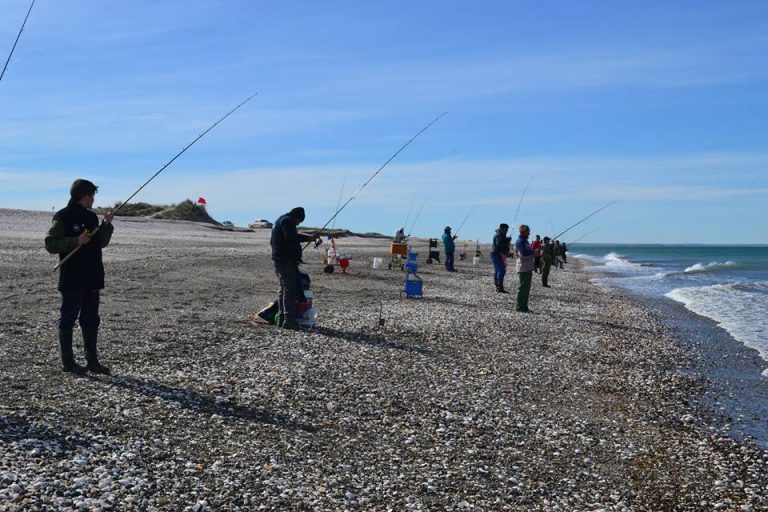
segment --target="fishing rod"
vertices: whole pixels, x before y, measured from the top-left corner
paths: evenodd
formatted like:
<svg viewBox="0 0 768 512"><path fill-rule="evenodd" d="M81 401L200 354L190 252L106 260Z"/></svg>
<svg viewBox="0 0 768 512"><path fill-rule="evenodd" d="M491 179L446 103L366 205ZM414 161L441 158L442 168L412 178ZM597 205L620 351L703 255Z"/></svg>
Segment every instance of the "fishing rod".
<svg viewBox="0 0 768 512"><path fill-rule="evenodd" d="M13 54L29 17L36 0L32 0L31 4L28 10L14 43L10 52L0 75L0 83L7 69Z"/></svg>
<svg viewBox="0 0 768 512"><path fill-rule="evenodd" d="M586 234L571 242L567 245L571 245L576 243L590 235L599 229L601 228L599 227L597 227Z"/></svg>
<svg viewBox="0 0 768 512"><path fill-rule="evenodd" d="M348 174L348 170L344 176L338 198L336 208L337 210L341 202L342 197ZM334 221L331 227L331 236L333 236L333 232L335 228L336 223L336 219L334 219Z"/></svg>
<svg viewBox="0 0 768 512"><path fill-rule="evenodd" d="M598 213L603 210L616 203L618 201L612 201L580 220L576 223L554 237L554 239L560 239L558 238L572 229Z"/></svg>
<svg viewBox="0 0 768 512"><path fill-rule="evenodd" d="M517 217L524 198L531 183L534 175L532 173L523 191L517 206L514 217L512 225L515 226Z"/></svg>
<svg viewBox="0 0 768 512"><path fill-rule="evenodd" d="M254 93L238 105L223 116L180 151L170 160L164 165L150 178L130 196L127 200L123 202L112 212L113 216L118 212L134 197L153 180L193 145L221 122L256 96L259 93ZM82 245L78 245L54 267L54 271L58 269L82 247ZM97 233L101 226L99 226L91 232L91 237Z"/></svg>
<svg viewBox="0 0 768 512"><path fill-rule="evenodd" d="M415 201L415 197L414 195L410 204L406 218L402 226L404 230L406 225L407 226L412 212Z"/></svg>
<svg viewBox="0 0 768 512"><path fill-rule="evenodd" d="M357 195L393 160L420 135L440 119L447 114L447 112L443 112L430 122L403 145L362 184L347 200L319 230L321 233ZM302 250L305 250L312 242L310 241L304 246Z"/></svg>
<svg viewBox="0 0 768 512"><path fill-rule="evenodd" d="M477 206L474 206L466 216L461 223L457 229L454 234L454 238L457 238L459 232L469 218L472 214L477 208Z"/></svg>
<svg viewBox="0 0 768 512"><path fill-rule="evenodd" d="M415 229L416 222L419 218L423 210L424 206L426 202L426 198L425 197L421 204L416 216L415 217L412 224L407 236L410 237L413 232L414 227Z"/></svg>

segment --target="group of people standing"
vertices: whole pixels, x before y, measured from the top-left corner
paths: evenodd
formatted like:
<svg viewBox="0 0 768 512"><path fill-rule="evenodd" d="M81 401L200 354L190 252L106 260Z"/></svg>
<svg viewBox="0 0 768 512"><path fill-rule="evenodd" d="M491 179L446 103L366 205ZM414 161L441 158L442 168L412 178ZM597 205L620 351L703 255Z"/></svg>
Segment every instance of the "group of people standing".
<svg viewBox="0 0 768 512"><path fill-rule="evenodd" d="M109 374L111 370L99 362L97 344L100 321L99 312L100 292L104 287L104 267L102 261L102 249L109 244L113 233L113 212L106 213L100 225L97 215L91 211L98 187L88 180L78 179L71 185L69 205L54 215L52 224L45 237L45 246L48 252L58 255L61 262L58 288L61 294L60 318L58 325L62 365L65 372L80 374L87 372ZM548 236L541 240L538 234L532 246L528 241L531 229L526 225L519 225L519 236L512 249L508 224L502 223L496 231L491 252L496 290L505 294L504 281L509 256L515 255L515 268L519 278L516 311L529 312L528 301L533 271L541 273L543 286L548 286L547 280L552 263L561 266L566 260L567 247L557 242L551 245ZM275 220L270 239L275 272L280 284L278 301L280 326L291 330L298 327L294 305L301 293L301 276L299 265L302 261L302 242L320 241L316 234L299 233L296 227L306 219L303 207L297 207ZM446 226L442 238L445 254L445 269L454 273L455 236L450 227ZM74 325L79 322L81 328L87 364L84 368L75 362L72 345ZM396 239L406 240L402 227L396 235Z"/></svg>
<svg viewBox="0 0 768 512"><path fill-rule="evenodd" d="M515 267L519 280L516 308L518 312L529 312L528 303L533 272L540 273L542 277L542 287L549 287L548 281L550 270L553 264L562 268L566 260L567 245L558 241L553 244L548 236L542 239L538 234L533 244L529 243L530 227L524 224L519 226L519 236L514 245L514 252L511 246L511 237L507 236L509 228L508 224L502 223L496 231L493 240L491 257L494 267L494 280L497 292L502 293L508 293L504 287L504 282L509 256L514 255L516 261Z"/></svg>

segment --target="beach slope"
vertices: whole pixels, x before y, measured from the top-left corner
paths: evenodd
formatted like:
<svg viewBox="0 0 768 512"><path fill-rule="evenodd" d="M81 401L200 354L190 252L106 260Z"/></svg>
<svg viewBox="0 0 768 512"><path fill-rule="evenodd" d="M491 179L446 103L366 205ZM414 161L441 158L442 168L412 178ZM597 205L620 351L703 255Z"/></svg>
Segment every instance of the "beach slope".
<svg viewBox="0 0 768 512"><path fill-rule="evenodd" d="M338 245L353 256L349 275L323 274L320 253L309 249L305 257L320 315L318 329L297 332L250 325L248 317L274 298L278 286L269 255L268 230L246 233L216 231L191 222L120 218L105 258L108 285L102 296L101 351L114 376L75 378L61 372L56 337L58 299L53 257L45 252L42 241L51 214L0 210L0 308L0 388L0 509L227 510L756 510L768 508L768 455L757 447L729 439L697 401L706 383L678 369L695 363L650 310L618 293L592 285L576 261L552 274L548 290L534 277L529 315L514 312L514 296L495 293L488 261L475 268L462 261L453 275L436 265L423 265L424 299L401 299L402 272L371 269L372 256L388 257L388 241L345 237ZM428 243L417 244L422 264ZM514 272L506 287L514 290Z"/></svg>

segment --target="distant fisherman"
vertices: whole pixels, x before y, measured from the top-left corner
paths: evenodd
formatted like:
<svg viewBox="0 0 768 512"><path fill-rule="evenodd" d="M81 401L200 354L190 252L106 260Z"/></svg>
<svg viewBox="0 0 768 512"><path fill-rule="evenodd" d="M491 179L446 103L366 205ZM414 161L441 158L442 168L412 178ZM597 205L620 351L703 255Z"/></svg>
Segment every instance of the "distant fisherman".
<svg viewBox="0 0 768 512"><path fill-rule="evenodd" d="M78 179L71 186L69 204L54 215L52 224L45 238L45 247L48 252L59 255L60 260L80 245L79 251L60 267L58 288L62 297L59 324L59 340L63 371L82 375L86 370L94 373L109 374L111 370L99 363L97 345L99 324L100 290L104 288L105 275L101 250L109 244L114 230L112 212L106 213L102 225L94 236L90 234L99 226L98 217L91 210L98 187L88 180ZM87 364L85 369L75 362L72 347L74 326L79 317Z"/></svg>
<svg viewBox="0 0 768 512"><path fill-rule="evenodd" d="M519 237L515 243L516 261L516 268L519 278L519 284L517 298L516 311L523 312L529 312L528 304L532 275L534 267L534 254L528 241L530 233L530 228L524 224L519 225Z"/></svg>
<svg viewBox="0 0 768 512"><path fill-rule="evenodd" d="M534 264L534 271L538 273L541 271L541 258L539 253L539 249L541 245L541 237L537 234L534 241L531 245L531 249L533 250L535 255Z"/></svg>
<svg viewBox="0 0 768 512"><path fill-rule="evenodd" d="M401 228L396 231L394 238L394 243L402 243L405 241L406 237L403 226Z"/></svg>
<svg viewBox="0 0 768 512"><path fill-rule="evenodd" d="M541 265L542 287L549 287L548 280L552 263L554 256L553 247L550 241L549 237L544 237L543 242L539 250L541 261Z"/></svg>
<svg viewBox="0 0 768 512"><path fill-rule="evenodd" d="M442 237L443 244L446 257L445 266L446 270L450 272L455 272L454 264L455 242L456 237L451 234L451 226L446 226L444 230Z"/></svg>
<svg viewBox="0 0 768 512"><path fill-rule="evenodd" d="M507 263L507 259L510 249L510 238L507 237L509 226L505 223L501 223L493 238L493 244L491 252L491 257L494 267L494 280L497 292L502 293L508 293L504 288L504 280L506 272Z"/></svg>
<svg viewBox="0 0 768 512"><path fill-rule="evenodd" d="M299 273L299 265L302 261L302 249L300 243L317 240L314 235L298 233L296 228L305 218L305 210L301 207L296 207L276 220L272 229L271 238L272 257L276 273L280 282L279 300L280 326L287 329L297 329L298 325L295 310L295 306L298 299L300 290Z"/></svg>

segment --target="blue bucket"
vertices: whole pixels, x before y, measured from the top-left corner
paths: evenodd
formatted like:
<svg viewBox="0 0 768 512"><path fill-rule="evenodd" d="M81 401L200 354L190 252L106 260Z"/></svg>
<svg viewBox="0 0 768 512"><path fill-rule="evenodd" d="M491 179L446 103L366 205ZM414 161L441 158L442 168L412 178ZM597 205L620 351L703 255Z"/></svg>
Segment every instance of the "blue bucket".
<svg viewBox="0 0 768 512"><path fill-rule="evenodd" d="M405 280L405 286L404 291L407 296L412 296L421 297L423 293L422 294L423 286L423 282L419 280Z"/></svg>

